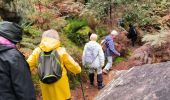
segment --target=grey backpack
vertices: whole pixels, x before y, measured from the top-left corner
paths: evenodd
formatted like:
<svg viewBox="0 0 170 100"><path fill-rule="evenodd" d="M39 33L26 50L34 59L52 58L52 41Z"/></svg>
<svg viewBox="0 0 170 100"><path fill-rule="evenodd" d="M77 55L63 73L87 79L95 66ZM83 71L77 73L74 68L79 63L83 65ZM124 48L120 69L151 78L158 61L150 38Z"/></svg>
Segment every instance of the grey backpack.
<svg viewBox="0 0 170 100"><path fill-rule="evenodd" d="M96 59L99 54L99 51L97 55L94 55L94 48L88 47L87 48L85 52L85 56L84 61L85 59L85 64L87 67L93 63Z"/></svg>
<svg viewBox="0 0 170 100"><path fill-rule="evenodd" d="M57 81L61 78L62 74L62 70L61 65L60 58L58 54L57 50L53 50L49 52L47 52L41 51L39 56L38 63L38 73L40 80L44 83L48 84L53 83Z"/></svg>

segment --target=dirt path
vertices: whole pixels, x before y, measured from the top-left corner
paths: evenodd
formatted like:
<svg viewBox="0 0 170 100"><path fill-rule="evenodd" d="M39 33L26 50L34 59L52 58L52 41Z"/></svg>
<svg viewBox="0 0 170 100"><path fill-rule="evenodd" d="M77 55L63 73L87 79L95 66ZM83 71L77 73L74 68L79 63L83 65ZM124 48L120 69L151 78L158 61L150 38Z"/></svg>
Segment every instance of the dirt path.
<svg viewBox="0 0 170 100"><path fill-rule="evenodd" d="M95 86L94 87L90 87L89 79L88 82L83 82L83 88L85 92L85 99L87 100L91 100L98 94L99 90L97 88L97 83L96 76L98 75L95 75ZM82 91L80 86L78 87L74 90L71 91L71 96L72 94L71 100L83 100L83 96ZM104 80L104 84L107 84L108 83L113 79L114 75L114 71L112 71L114 70L110 71L108 75L103 75Z"/></svg>
<svg viewBox="0 0 170 100"><path fill-rule="evenodd" d="M114 66L110 69L113 69L110 71L108 75L104 75L103 73L104 84L107 85L115 76L115 71L120 70L125 70L129 69L129 65L131 64L131 61L130 61L126 60L128 61L124 61L116 65L112 65ZM95 79L94 83L95 81L95 85L94 87L90 87L90 84L88 79L87 82L83 82L83 88L85 92L85 99L88 100L93 100L94 97L98 94L99 90L97 88L97 81L96 79L97 75L95 75ZM74 90L71 90L71 96L72 94L71 99L72 100L83 100L83 96L82 91L80 86L78 87ZM131 47L130 49L133 51L139 47L140 46L135 46L137 47Z"/></svg>
<svg viewBox="0 0 170 100"><path fill-rule="evenodd" d="M83 88L85 92L85 96L86 100L93 100L94 97L98 94L99 90L97 88L96 74L95 77L95 85L94 87L90 87L89 79L88 82L83 82ZM108 75L104 75L103 73L104 84L107 85L115 76L115 71L118 70L127 70L128 68L127 64L128 66L129 64L127 63L131 63L129 62L121 62L123 63L119 63L118 65L112 67L112 69L109 73ZM79 87L78 87L74 90L71 91L72 99L70 100L83 100L83 97L80 85Z"/></svg>

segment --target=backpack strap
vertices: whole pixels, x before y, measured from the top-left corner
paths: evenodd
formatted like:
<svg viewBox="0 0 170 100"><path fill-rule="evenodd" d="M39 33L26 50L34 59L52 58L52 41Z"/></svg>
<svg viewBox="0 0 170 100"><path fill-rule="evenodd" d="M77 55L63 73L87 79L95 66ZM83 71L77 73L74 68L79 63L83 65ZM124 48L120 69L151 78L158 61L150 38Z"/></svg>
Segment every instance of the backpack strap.
<svg viewBox="0 0 170 100"><path fill-rule="evenodd" d="M99 50L98 53L95 58L94 60L93 58L93 60L90 64L90 65L94 62L99 54Z"/></svg>
<svg viewBox="0 0 170 100"><path fill-rule="evenodd" d="M52 53L50 53L58 58L57 60L56 58L57 63L60 64L61 63L60 58L60 57L57 50L52 50Z"/></svg>
<svg viewBox="0 0 170 100"><path fill-rule="evenodd" d="M56 59L57 63L60 64L61 60L60 62L60 57L57 51L58 50L53 49L55 50L50 51L49 53L57 57L59 59ZM45 52L39 47L41 50L40 54L39 52L38 65L40 61L40 56L43 55L41 56L45 56ZM52 60L52 58L49 59Z"/></svg>
<svg viewBox="0 0 170 100"><path fill-rule="evenodd" d="M39 54L37 66L39 66L39 65L41 61L40 61L43 54L44 57L44 52L40 47L41 50Z"/></svg>

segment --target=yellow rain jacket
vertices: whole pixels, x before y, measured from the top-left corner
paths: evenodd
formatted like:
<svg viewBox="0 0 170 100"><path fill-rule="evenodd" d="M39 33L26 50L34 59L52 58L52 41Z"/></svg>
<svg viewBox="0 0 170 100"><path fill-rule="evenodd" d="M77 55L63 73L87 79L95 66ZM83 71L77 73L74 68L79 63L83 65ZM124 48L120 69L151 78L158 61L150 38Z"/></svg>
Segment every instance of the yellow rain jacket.
<svg viewBox="0 0 170 100"><path fill-rule="evenodd" d="M37 47L29 57L27 60L27 61L29 64L31 71L35 68L38 62L38 58L41 51L42 50L46 52L48 52L55 49L57 50L60 57L61 64L62 68L62 76L57 82L50 84L45 84L41 82L40 83L42 94L43 100L65 100L70 98L71 97L69 83L67 75L67 70L71 71L72 73L76 74L81 72L81 68L78 63L76 63L70 55L66 52L65 48L61 47L60 46L60 41L56 40L57 39L50 38L44 37L46 38L42 38L41 42L39 46L40 47Z"/></svg>

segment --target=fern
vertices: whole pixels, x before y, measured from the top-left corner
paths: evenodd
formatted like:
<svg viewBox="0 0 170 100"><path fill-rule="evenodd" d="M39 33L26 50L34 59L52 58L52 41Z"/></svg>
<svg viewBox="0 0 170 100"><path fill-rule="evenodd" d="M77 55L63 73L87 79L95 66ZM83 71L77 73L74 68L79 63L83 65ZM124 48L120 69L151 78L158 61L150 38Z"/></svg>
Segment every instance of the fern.
<svg viewBox="0 0 170 100"><path fill-rule="evenodd" d="M72 41L76 43L76 44L80 46L84 44L88 41L88 34L91 30L89 26L88 28L88 24L86 19L71 19L73 20L69 20L69 24L67 24L64 28L64 32L67 33L68 38Z"/></svg>
<svg viewBox="0 0 170 100"><path fill-rule="evenodd" d="M20 45L23 47L28 48L32 50L35 49L36 46L32 43L25 42L21 42Z"/></svg>

